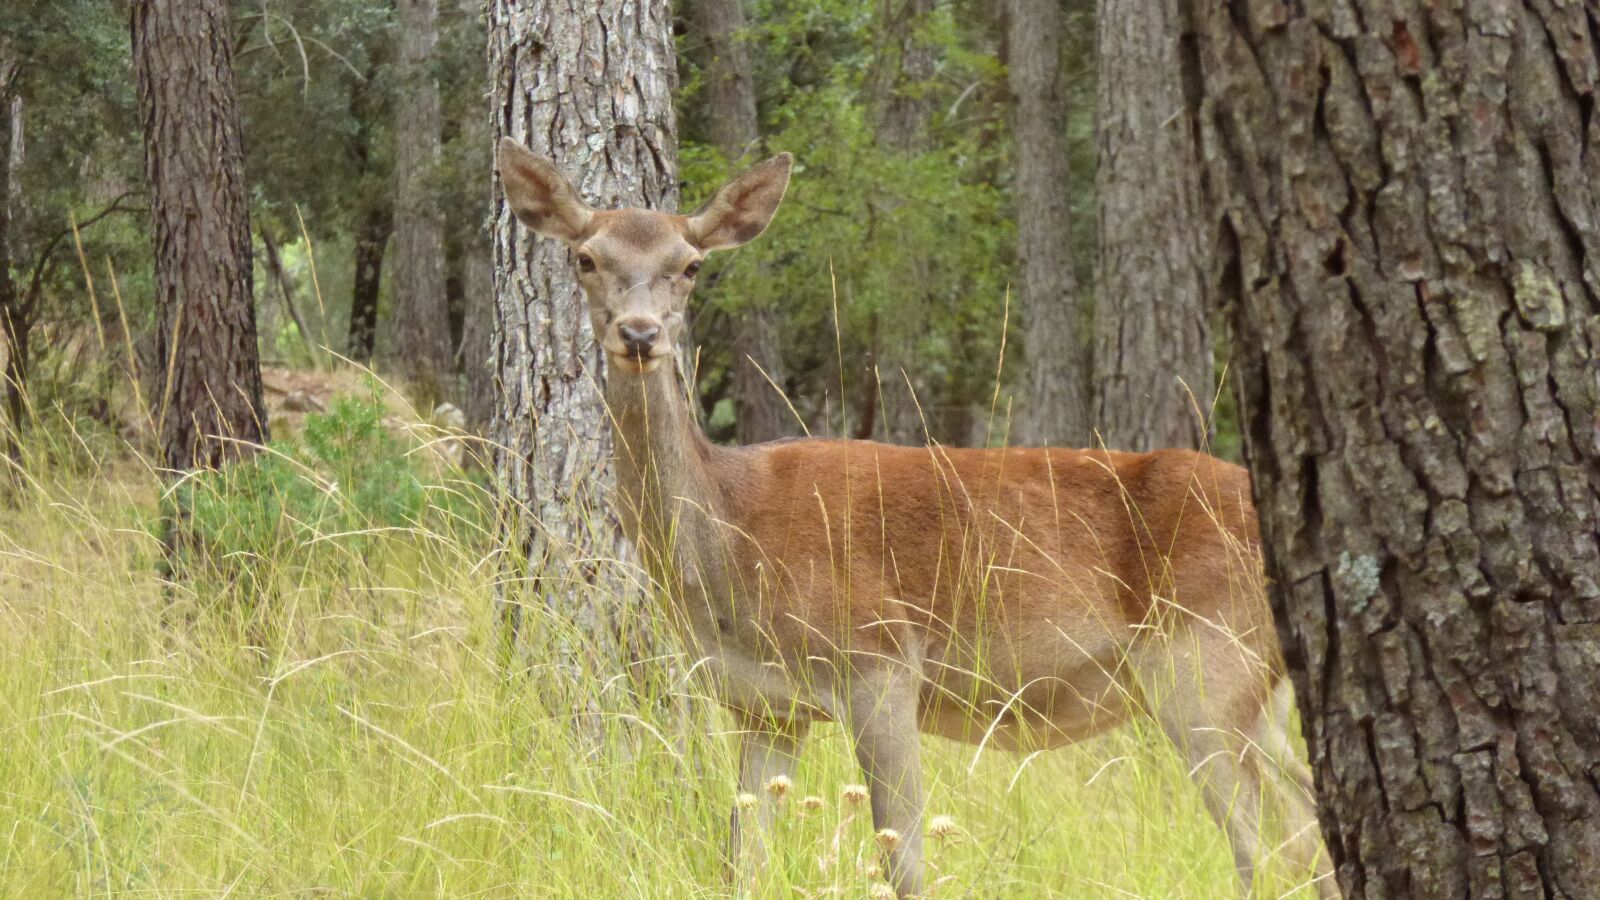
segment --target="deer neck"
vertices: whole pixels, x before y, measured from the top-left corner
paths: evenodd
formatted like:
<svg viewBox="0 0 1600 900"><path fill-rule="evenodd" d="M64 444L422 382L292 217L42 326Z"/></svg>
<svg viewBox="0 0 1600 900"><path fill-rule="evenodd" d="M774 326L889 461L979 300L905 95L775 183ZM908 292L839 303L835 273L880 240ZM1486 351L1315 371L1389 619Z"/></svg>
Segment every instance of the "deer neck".
<svg viewBox="0 0 1600 900"><path fill-rule="evenodd" d="M707 440L692 414L676 365L663 365L645 374L611 372L607 380L606 397L614 423L620 512L626 532L651 563L664 564L674 553L674 545L704 546L706 541L717 539L708 523L721 515L725 499L715 476L717 458L725 452Z"/></svg>

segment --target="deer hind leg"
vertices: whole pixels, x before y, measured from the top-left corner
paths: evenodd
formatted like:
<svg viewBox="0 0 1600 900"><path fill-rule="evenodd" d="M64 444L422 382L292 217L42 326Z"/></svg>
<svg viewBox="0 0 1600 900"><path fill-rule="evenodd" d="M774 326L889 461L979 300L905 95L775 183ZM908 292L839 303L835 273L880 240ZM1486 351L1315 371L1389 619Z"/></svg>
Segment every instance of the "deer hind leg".
<svg viewBox="0 0 1600 900"><path fill-rule="evenodd" d="M1220 634L1175 639L1193 642L1192 652L1174 654L1153 708L1159 725L1188 761L1190 777L1199 785L1208 812L1228 836L1239 878L1248 894L1264 850L1280 853L1297 873L1328 873L1316 824L1301 783L1309 784L1309 774L1293 754L1287 736L1287 681L1271 671L1230 637ZM1263 846L1263 806L1275 813L1283 835L1282 845ZM1316 888L1323 899L1339 897L1331 877L1317 879Z"/></svg>
<svg viewBox="0 0 1600 900"><path fill-rule="evenodd" d="M1295 873L1315 877L1314 886L1321 900L1338 900L1340 894L1322 838L1314 804L1315 790L1310 771L1289 738L1290 719L1293 707L1293 690L1288 678L1280 678L1261 717L1259 743L1265 752L1265 758L1258 761L1265 768L1263 783L1272 791L1280 807L1283 833L1281 851Z"/></svg>
<svg viewBox="0 0 1600 900"><path fill-rule="evenodd" d="M757 871L766 863L773 819L778 798L767 789L777 777L793 779L799 752L809 728L809 722L740 715L740 756L737 797L730 819L728 859L730 875L742 889L751 887ZM744 795L754 796L753 806Z"/></svg>

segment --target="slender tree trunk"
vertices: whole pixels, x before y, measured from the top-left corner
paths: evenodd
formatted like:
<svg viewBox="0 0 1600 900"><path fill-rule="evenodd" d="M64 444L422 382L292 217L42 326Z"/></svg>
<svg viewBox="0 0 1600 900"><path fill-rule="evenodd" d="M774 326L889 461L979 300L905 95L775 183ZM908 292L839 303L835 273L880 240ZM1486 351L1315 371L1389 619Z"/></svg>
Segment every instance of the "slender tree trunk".
<svg viewBox="0 0 1600 900"><path fill-rule="evenodd" d="M433 69L437 39L437 0L398 0L399 48L399 80L403 88L395 105L395 162L396 190L394 237L396 254L391 276L391 313L387 320L387 357L395 369L411 380L415 392L427 408L447 394L453 368L454 346L451 340L445 282L445 255L442 212L434 190L442 144L442 121L438 81Z"/></svg>
<svg viewBox="0 0 1600 900"><path fill-rule="evenodd" d="M173 471L215 466L249 453L267 437L252 290L251 245L239 119L231 62L232 44L227 4L221 0L136 0L132 8L132 43L142 118L155 254L157 317L155 391L151 394L162 447L163 466Z"/></svg>
<svg viewBox="0 0 1600 900"><path fill-rule="evenodd" d="M1600 8L1587 3L1437 1L1426 4L1353 3L1231 4L1189 2L1202 76L1206 195L1219 225L1241 421L1259 509L1276 621L1299 696L1327 841L1346 898L1600 897L1600 389L1600 125L1594 99L1600 86Z"/></svg>
<svg viewBox="0 0 1600 900"><path fill-rule="evenodd" d="M26 333L19 288L12 275L13 255L13 225L18 189L17 170L20 166L18 133L21 125L20 97L16 96L18 73L17 66L4 56L4 48L0 46L0 339L4 340L6 354L3 375L7 420L0 437L4 439L3 451L9 456L15 457L17 433L21 426L24 409L23 387L26 374L24 366L27 358Z"/></svg>
<svg viewBox="0 0 1600 900"><path fill-rule="evenodd" d="M383 266L388 241L393 229L393 210L386 204L376 204L364 210L358 222L355 236L352 299L347 346L350 359L366 364L372 360L375 349L377 319Z"/></svg>
<svg viewBox="0 0 1600 900"><path fill-rule="evenodd" d="M469 430L477 434L487 434L492 423L496 404L495 373L492 368L492 338L495 315L494 270L486 235L479 230L473 233L463 255L462 268L463 303L465 311L459 369L464 374L466 387L463 410Z"/></svg>
<svg viewBox="0 0 1600 900"><path fill-rule="evenodd" d="M295 292L293 280L283 265L277 243L269 228L262 227L258 229L266 258L266 268L276 283L286 311L295 325L303 343L313 359L317 359L316 344L309 328L300 312L294 297Z"/></svg>
<svg viewBox="0 0 1600 900"><path fill-rule="evenodd" d="M593 561L621 559L626 553L610 503L612 443L602 394L603 362L567 249L521 228L498 192L492 219L496 317L491 353L499 397L493 432L496 473L507 505L508 544L524 550L528 589L506 594L503 609L511 636L527 639L535 629L522 627L524 610L542 607L586 633L591 653L565 652L559 663L570 671L598 665L611 673L627 654L628 629L638 624L642 595L627 587L629 575ZM596 208L635 206L676 209L676 129L672 99L675 76L670 14L666 0L602 0L580 5L558 0L490 0L488 7L489 60L497 136L509 135L556 162Z"/></svg>
<svg viewBox="0 0 1600 900"><path fill-rule="evenodd" d="M1098 156L1097 185L1099 260L1095 289L1094 424L1106 447L1138 451L1169 447L1199 448L1205 444L1214 389L1209 300L1205 289L1207 236L1200 205L1198 112L1184 88L1198 74L1186 66L1179 47L1186 38L1175 0L1098 0Z"/></svg>
<svg viewBox="0 0 1600 900"><path fill-rule="evenodd" d="M938 61L927 31L936 0L876 0L873 24L875 41L874 56L868 75L868 106L878 147L889 154L913 155L927 150L935 106L929 88ZM931 414L925 407L933 398L916 360L917 323L924 320L928 298L910 295L897 298L900 313L893 322L874 322L872 331L876 338L869 350L869 367L862 389L874 395L862 404L864 422L869 408L882 407L878 416L884 439L901 444L921 444L927 440ZM927 281L928 260L912 259L901 261L914 273L907 279L917 285Z"/></svg>
<svg viewBox="0 0 1600 900"><path fill-rule="evenodd" d="M1067 112L1061 80L1062 12L1060 0L1008 0L1007 70L1013 110L1016 168L1017 251L1020 265L1018 296L1024 326L1021 337L1025 355L1025 394L1018 398L1018 417L1012 431L1012 444L1083 446L1088 440L1087 342L1082 333L1083 317L1071 254Z"/></svg>
<svg viewBox="0 0 1600 900"><path fill-rule="evenodd" d="M709 138L726 159L738 167L759 151L760 138L753 68L745 38L746 21L742 0L695 0L693 24L704 44L705 100ZM740 297L731 305L734 321L733 397L735 402L737 439L744 444L777 439L794 432L794 424L780 390L788 378L782 352L780 317L769 296Z"/></svg>

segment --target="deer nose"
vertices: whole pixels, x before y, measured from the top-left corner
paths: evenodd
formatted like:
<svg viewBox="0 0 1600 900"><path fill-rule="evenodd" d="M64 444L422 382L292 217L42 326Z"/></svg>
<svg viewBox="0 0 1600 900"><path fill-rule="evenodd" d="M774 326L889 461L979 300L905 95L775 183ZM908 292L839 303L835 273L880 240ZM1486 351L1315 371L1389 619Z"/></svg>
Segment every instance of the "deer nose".
<svg viewBox="0 0 1600 900"><path fill-rule="evenodd" d="M650 356L655 341L661 332L661 326L639 321L633 322L622 322L618 324L618 332L629 356L642 359Z"/></svg>

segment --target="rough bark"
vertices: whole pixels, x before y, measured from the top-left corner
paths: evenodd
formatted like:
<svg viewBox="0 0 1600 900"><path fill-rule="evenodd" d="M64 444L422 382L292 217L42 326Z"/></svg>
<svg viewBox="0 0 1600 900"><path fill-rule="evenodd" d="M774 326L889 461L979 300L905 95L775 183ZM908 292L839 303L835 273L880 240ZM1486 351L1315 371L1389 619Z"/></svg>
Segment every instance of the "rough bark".
<svg viewBox="0 0 1600 900"><path fill-rule="evenodd" d="M350 358L361 363L370 363L375 351L379 299L386 248L393 229L393 210L386 204L376 204L363 211L357 225L354 250L354 272L347 348Z"/></svg>
<svg viewBox="0 0 1600 900"><path fill-rule="evenodd" d="M711 142L737 169L759 152L760 134L753 68L745 37L746 20L742 0L697 0L693 5L693 24L701 41L704 56L706 121ZM745 444L778 439L796 430L784 398L773 385L784 386L787 376L782 353L780 318L769 297L743 297L733 304L733 393L738 441Z"/></svg>
<svg viewBox="0 0 1600 900"><path fill-rule="evenodd" d="M559 662L567 666L604 665L610 672L627 652L621 637L643 597L624 587L625 575L596 562L625 556L610 503L612 442L602 394L603 362L567 248L536 237L517 224L497 187L492 216L496 317L490 352L499 396L493 429L495 471L507 504L508 544L524 551L528 578L505 596L503 610L512 636L521 634L524 609L540 605L577 626L589 640L586 654L571 648ZM557 163L591 206L676 209L676 129L672 99L675 75L670 13L666 0L604 0L580 5L561 0L490 0L487 12L496 138L507 134Z"/></svg>
<svg viewBox="0 0 1600 900"><path fill-rule="evenodd" d="M1067 114L1060 69L1063 30L1061 0L1008 0L1007 77L1012 103L1016 166L1017 250L1020 268L1018 299L1023 313L1026 393L1018 400L1020 411L1011 439L1017 444L1082 446L1088 442L1088 344L1079 325L1082 319L1071 249Z"/></svg>
<svg viewBox="0 0 1600 900"><path fill-rule="evenodd" d="M1205 444L1214 388L1205 234L1200 203L1200 166L1197 109L1185 92L1187 71L1179 48L1185 37L1177 0L1098 0L1097 190L1099 253L1095 290L1094 410L1092 421L1106 447L1137 451L1171 447L1199 448Z"/></svg>
<svg viewBox="0 0 1600 900"><path fill-rule="evenodd" d="M867 96L877 145L887 153L909 155L924 151L928 146L935 105L930 87L938 60L926 30L936 5L935 0L877 0L873 18L874 56L868 74ZM876 417L884 439L901 444L922 444L928 439L927 415L933 398L914 356L917 335L913 323L923 320L918 308L926 306L926 298L909 296L897 298L900 313L891 324L874 321L863 388L870 395L863 400L861 421L869 424L877 405L883 407ZM908 260L913 270L926 270L925 260ZM923 283L927 277L920 271L912 282Z"/></svg>
<svg viewBox="0 0 1600 900"><path fill-rule="evenodd" d="M1346 898L1600 897L1600 408L1600 121L1595 110L1600 12L1592 3L1436 1L1428 4L1316 0L1305 3L1189 3L1202 72L1207 202L1217 213L1245 449L1254 479L1277 625L1300 699L1327 840Z"/></svg>
<svg viewBox="0 0 1600 900"><path fill-rule="evenodd" d="M138 0L132 5L131 34L144 139L155 261L157 317L155 390L151 393L165 468L175 471L214 466L249 453L267 438L252 289L251 245L239 117L232 68L232 40L227 4L219 0Z"/></svg>
<svg viewBox="0 0 1600 900"><path fill-rule="evenodd" d="M447 394L453 370L454 346L451 339L445 278L444 218L434 191L442 145L442 119L438 80L433 70L437 41L437 0L398 0L399 49L397 70L402 89L395 103L395 187L394 259L391 271L391 310L387 320L385 357L393 369L406 377L425 409Z"/></svg>

